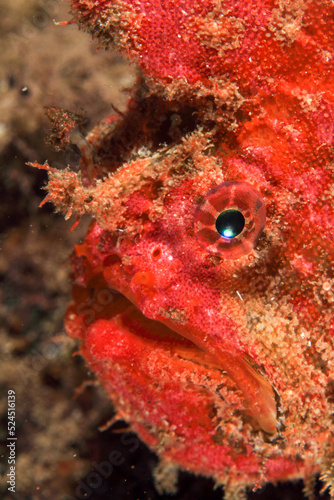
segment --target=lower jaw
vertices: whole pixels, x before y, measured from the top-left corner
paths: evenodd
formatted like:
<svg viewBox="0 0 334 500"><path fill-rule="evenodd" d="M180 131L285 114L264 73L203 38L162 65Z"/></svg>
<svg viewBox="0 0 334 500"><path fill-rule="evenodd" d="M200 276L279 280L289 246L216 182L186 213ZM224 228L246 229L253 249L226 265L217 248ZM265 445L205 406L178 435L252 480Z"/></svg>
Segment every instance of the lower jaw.
<svg viewBox="0 0 334 500"><path fill-rule="evenodd" d="M159 456L174 462L181 468L215 478L222 485L228 480L240 484L250 485L258 482L261 474L262 482L302 477L303 466L299 462L297 470L291 455L277 454L258 424L237 385L212 357L191 342L159 322L147 318L121 294L109 290L101 276L94 276L94 283L86 287L74 286L73 294L75 301L69 308L66 320L66 328L70 335L81 339L81 352L109 394L115 405L117 416L129 422L131 430L135 431ZM268 460L263 464L257 449L265 449Z"/></svg>

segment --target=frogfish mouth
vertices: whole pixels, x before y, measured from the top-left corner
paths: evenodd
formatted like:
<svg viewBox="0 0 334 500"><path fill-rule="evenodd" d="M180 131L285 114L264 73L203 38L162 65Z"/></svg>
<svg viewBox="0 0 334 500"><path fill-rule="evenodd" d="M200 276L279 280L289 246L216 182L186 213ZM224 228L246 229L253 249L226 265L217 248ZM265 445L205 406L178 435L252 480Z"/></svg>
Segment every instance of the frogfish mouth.
<svg viewBox="0 0 334 500"><path fill-rule="evenodd" d="M256 346L249 336L246 343L238 330L242 329L239 318L244 316L242 293L237 275L244 266L257 259L256 254L250 255L265 225L266 211L262 196L248 183L228 181L208 191L202 203L193 203L197 195L194 182L187 182L186 186L178 186L165 203L164 215L153 222L144 221L136 237L123 236L123 230L108 231L93 223L84 244L76 246L72 263L78 279L73 292L75 303L69 310L67 317L67 327L70 332L78 331L85 342L85 352L96 364L96 359L110 350L109 359L114 363L115 350L122 349L122 357L126 356L123 344L128 344L133 357L136 353L134 346L140 344L146 358L156 357L162 348L170 363L177 365L177 360L187 360L187 369L182 377L192 378L200 366L206 368L208 380L213 370L216 387L222 387L226 378L230 379L229 388L241 401L244 417L254 426L269 434L275 434L277 425L277 408L274 390L257 353ZM141 363L129 355L127 363ZM226 298L226 289L233 291L231 299ZM207 397L212 403L212 386ZM241 410L236 406L231 408L231 412ZM100 333L101 328L104 332L102 341ZM225 374L219 382L219 374ZM129 199L127 205L132 207Z"/></svg>
<svg viewBox="0 0 334 500"><path fill-rule="evenodd" d="M217 485L224 485L226 499L238 498L238 488L291 479L311 480L319 472L326 486L334 486L334 437L334 174L334 91L334 2L329 0L292 1L286 0L176 1L134 0L71 0L74 21L133 62L141 71L128 100L126 112L110 116L86 135L80 132L80 121L64 111L54 125L57 146L73 141L81 150L80 171L69 168L60 170L44 165L49 174L47 199L67 216L89 214L94 219L83 242L76 246L71 260L73 275L73 299L66 316L66 328L71 336L80 339L81 353L112 399L117 413L158 455L162 463L214 478Z"/></svg>

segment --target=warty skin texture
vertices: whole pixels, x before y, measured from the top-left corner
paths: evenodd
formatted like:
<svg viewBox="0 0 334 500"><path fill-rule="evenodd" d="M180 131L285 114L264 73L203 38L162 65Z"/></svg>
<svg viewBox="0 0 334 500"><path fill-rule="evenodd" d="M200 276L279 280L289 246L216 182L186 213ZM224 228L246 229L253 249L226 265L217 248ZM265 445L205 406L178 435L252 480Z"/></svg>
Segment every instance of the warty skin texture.
<svg viewBox="0 0 334 500"><path fill-rule="evenodd" d="M76 247L72 258L73 278L73 303L67 312L66 327L70 335L80 339L82 353L111 397L118 412L165 463L212 477L230 493L238 486L259 487L268 481L302 478L306 481L320 472L327 486L333 483L334 324L333 309L334 212L333 207L333 2L306 1L226 2L157 2L152 0L134 2L90 1L72 2L74 20L107 44L111 43L139 66L143 73L133 91L127 115L108 119L88 134L79 174L68 170L59 172L49 167L48 199L67 215L89 213L95 218L82 245ZM206 205L215 192L223 194L237 184L237 193L226 198L227 205L243 211L250 230L240 233L240 244L247 243L243 252L216 250L200 236L199 216L206 228L216 231ZM265 228L258 222L261 203L265 206ZM250 203L245 186L249 186L259 203Z"/></svg>

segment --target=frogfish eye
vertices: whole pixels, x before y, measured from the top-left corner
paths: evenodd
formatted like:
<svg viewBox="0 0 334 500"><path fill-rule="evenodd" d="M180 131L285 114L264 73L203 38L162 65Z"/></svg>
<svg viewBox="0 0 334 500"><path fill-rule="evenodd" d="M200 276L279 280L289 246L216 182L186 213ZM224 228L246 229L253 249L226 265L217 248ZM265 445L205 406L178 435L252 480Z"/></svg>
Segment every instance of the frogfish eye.
<svg viewBox="0 0 334 500"><path fill-rule="evenodd" d="M260 194L250 184L241 182L232 181L223 183L207 193L205 200L196 212L195 221L195 233L197 242L209 252L219 254L224 258L231 258L235 259L250 253L255 246L257 240L265 225L266 213L264 202Z"/></svg>
<svg viewBox="0 0 334 500"><path fill-rule="evenodd" d="M237 236L241 233L244 228L245 224L245 219L243 215L240 211L233 209L229 209L220 213L217 218L215 223L218 233L225 238L229 238L229 239L233 238Z"/></svg>

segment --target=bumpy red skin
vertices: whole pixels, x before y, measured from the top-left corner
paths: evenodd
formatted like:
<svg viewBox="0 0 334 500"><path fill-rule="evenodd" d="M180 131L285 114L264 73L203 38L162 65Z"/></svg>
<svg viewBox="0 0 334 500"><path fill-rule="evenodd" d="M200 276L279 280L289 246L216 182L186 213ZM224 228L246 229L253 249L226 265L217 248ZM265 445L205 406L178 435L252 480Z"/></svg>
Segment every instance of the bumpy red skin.
<svg viewBox="0 0 334 500"><path fill-rule="evenodd" d="M219 6L215 2L95 1L71 2L78 21L98 31L109 13L118 14L119 48L138 63L148 76L155 79L159 94L162 86L186 100L198 89L222 103L224 92L231 97L231 88L241 96L233 132L222 128L221 143L211 136L216 152L206 154L198 136L187 138L193 169L174 180L175 163L160 171L154 158L150 175L146 172L139 188L128 188L140 162L134 160L113 175L125 185L119 209L105 208L109 190L98 206L93 187L89 193L97 223L93 223L83 245L77 247L72 262L76 284L66 322L69 334L82 340L82 352L113 399L119 413L160 456L194 472L209 475L226 486L249 485L301 477L305 479L320 471L328 476L334 451L334 438L332 429L334 364L333 345L334 322L333 311L334 220L333 199L333 56L334 8L332 2L224 1ZM197 242L195 224L198 207L211 189L231 180L250 184L264 201L267 209L266 227L255 248L247 255L233 259L211 253ZM224 107L217 106L215 113L217 124L224 120ZM50 197L56 201L56 181L49 181ZM278 432L271 443L268 435ZM106 38L107 27L100 34Z"/></svg>
<svg viewBox="0 0 334 500"><path fill-rule="evenodd" d="M243 95L256 94L260 88L276 86L280 78L289 79L299 86L301 81L308 81L311 87L319 81L325 81L332 70L332 58L333 40L330 34L334 31L333 6L329 0L293 1L262 0L257 2L229 0L218 2L214 0L202 0L195 3L184 0L161 2L154 0L79 0L73 1L72 5L79 21L92 31L112 7L121 13L120 18L127 30L126 37L121 39L118 48L137 62L146 74L166 83L178 79L185 79L189 85L200 81L210 87L212 79L223 77L235 82Z"/></svg>

